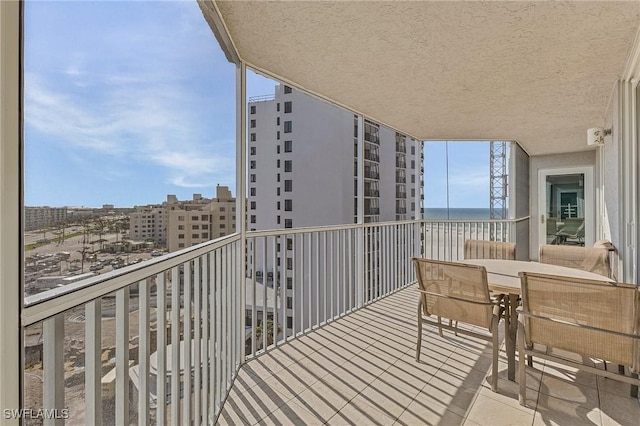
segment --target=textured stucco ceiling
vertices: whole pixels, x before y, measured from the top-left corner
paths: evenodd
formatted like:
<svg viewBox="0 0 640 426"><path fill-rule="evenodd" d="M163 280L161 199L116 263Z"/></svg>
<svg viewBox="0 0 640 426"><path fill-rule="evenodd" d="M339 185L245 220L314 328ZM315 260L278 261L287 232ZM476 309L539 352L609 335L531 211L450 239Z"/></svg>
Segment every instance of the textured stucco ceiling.
<svg viewBox="0 0 640 426"><path fill-rule="evenodd" d="M517 140L532 155L586 150L586 128L602 126L613 88L623 69L639 25L640 2L465 2L455 1L381 2L331 1L313 2L216 1L222 18L241 58L249 64L278 76L421 139Z"/></svg>

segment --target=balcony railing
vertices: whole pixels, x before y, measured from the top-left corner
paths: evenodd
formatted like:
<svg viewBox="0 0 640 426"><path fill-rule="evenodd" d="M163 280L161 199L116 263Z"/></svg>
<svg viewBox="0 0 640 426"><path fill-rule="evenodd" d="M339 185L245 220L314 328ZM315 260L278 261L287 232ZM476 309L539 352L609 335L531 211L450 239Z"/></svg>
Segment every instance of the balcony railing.
<svg viewBox="0 0 640 426"><path fill-rule="evenodd" d="M100 418L112 424L128 424L133 421L180 424L215 422L240 367L243 362L411 284L416 279L409 259L416 256L455 260L462 258L462 247L466 238L511 240L520 221L457 221L419 220L411 221L248 232L246 241L247 257L243 258L242 239L236 234L26 298L23 316L25 343L24 375L27 386L42 386L42 400L27 397L24 408L63 409L69 406L72 423L96 424Z"/></svg>

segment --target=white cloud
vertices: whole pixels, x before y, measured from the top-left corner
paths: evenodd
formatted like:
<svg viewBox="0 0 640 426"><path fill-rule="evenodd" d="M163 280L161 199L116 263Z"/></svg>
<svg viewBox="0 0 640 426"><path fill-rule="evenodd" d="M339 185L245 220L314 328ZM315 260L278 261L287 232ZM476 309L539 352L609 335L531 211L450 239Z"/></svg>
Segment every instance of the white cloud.
<svg viewBox="0 0 640 426"><path fill-rule="evenodd" d="M43 77L28 72L25 77L26 109L26 125L49 137L48 142L102 153L108 156L132 159L163 168L167 181L185 187L212 186L211 182L233 173L234 162L234 151L224 147L234 146L230 141L216 140L216 134L208 134L205 142L197 135L206 132L202 123L198 123L192 111L185 111L181 106L189 104L192 100L177 87L140 84L138 79L127 76L111 76L110 80L118 79L121 83L116 90L105 90L104 86L90 92L86 91L78 95L62 89L56 91L53 84L46 84ZM82 73L67 74L72 77Z"/></svg>

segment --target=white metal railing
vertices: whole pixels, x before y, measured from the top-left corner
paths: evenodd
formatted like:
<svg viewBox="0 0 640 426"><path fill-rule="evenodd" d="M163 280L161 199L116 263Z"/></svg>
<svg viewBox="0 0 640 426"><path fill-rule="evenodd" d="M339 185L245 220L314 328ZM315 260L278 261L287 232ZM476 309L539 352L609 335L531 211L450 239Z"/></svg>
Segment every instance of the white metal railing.
<svg viewBox="0 0 640 426"><path fill-rule="evenodd" d="M70 406L69 414L84 413L85 424L100 424L104 418L108 423L127 424L135 420L140 424L183 424L215 421L242 362L388 295L416 281L410 258L419 256L453 260L461 259L464 239L510 239L515 235L513 229L520 220L474 221L421 220L246 232L246 257L244 259L240 234L236 234L27 298L22 317L25 336L41 334L43 397L39 408L58 411ZM72 402L65 388L65 381L83 374L84 394ZM84 358L84 364L74 372L70 359ZM72 324L74 318L84 320L84 330ZM81 354L72 352L79 343ZM72 423L84 421L72 418Z"/></svg>
<svg viewBox="0 0 640 426"><path fill-rule="evenodd" d="M41 327L43 397L39 407L60 415L58 419L44 420L50 424L61 424L68 415L70 423L101 424L104 418L108 424L129 424L137 419L138 424L184 424L213 422L218 414L244 357L242 339L240 310L235 309L241 299L241 272L243 267L240 237L236 234L165 256L26 298L23 313L23 327L27 335ZM65 381L71 373L84 375L84 394L65 402ZM84 368L69 367L73 345L83 341ZM73 323L84 318L84 333ZM85 419L73 418L84 410Z"/></svg>
<svg viewBox="0 0 640 426"><path fill-rule="evenodd" d="M415 280L410 258L419 255L418 233L419 227L417 222L408 221L386 224L348 225L268 231L247 232L247 284L246 321L248 333L246 342L247 356L255 356L274 346L333 320L410 284Z"/></svg>
<svg viewBox="0 0 640 426"><path fill-rule="evenodd" d="M516 242L519 231L518 227L526 226L527 241L522 241L528 245L528 226L529 216L517 219L481 220L458 220L428 219L421 221L421 230L423 245L423 256L432 259L450 261L464 260L464 242L469 239Z"/></svg>

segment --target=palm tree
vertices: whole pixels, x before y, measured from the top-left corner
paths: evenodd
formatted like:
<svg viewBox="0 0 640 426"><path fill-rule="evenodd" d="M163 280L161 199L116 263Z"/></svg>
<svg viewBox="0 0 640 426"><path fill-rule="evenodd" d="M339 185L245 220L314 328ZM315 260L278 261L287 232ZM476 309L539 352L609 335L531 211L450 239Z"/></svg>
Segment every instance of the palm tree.
<svg viewBox="0 0 640 426"><path fill-rule="evenodd" d="M267 342L267 346L274 344L274 325L273 320L269 319L266 322ZM263 328L264 322L261 322L256 329L256 341L261 349L263 340L262 336L263 332ZM278 335L281 331L281 327L278 323L277 330Z"/></svg>

